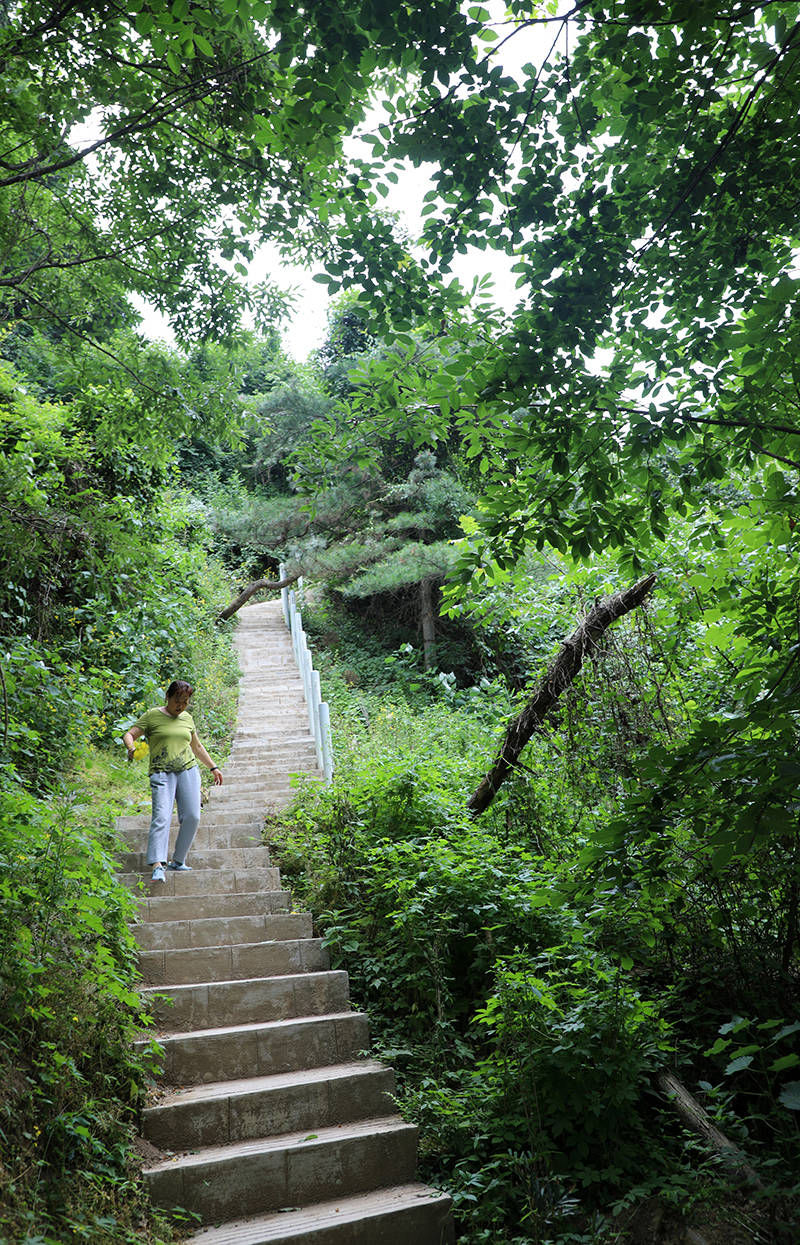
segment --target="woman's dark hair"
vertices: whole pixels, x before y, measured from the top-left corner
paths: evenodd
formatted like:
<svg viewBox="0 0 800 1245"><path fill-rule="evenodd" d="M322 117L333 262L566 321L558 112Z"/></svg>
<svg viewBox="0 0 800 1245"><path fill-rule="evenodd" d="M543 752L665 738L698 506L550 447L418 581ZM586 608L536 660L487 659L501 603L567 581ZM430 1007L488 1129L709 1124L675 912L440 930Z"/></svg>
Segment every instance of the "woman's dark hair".
<svg viewBox="0 0 800 1245"><path fill-rule="evenodd" d="M188 682L181 680L173 680L167 688L166 697L168 700L176 695L187 694L192 695L194 690L193 686Z"/></svg>

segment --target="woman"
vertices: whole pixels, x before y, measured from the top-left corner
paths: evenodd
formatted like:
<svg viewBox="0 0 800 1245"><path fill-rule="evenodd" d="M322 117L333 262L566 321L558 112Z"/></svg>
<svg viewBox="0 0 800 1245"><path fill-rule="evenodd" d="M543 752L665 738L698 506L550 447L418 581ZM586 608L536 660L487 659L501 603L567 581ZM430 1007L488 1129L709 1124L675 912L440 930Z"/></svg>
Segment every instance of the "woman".
<svg viewBox="0 0 800 1245"><path fill-rule="evenodd" d="M144 735L148 743L150 759L149 773L152 796L152 815L148 841L147 864L153 866L152 882L165 882L165 868L181 872L191 870L186 858L199 825L201 804L199 760L208 765L216 785L223 783L222 771L213 762L196 734L194 722L187 708L194 689L189 683L177 679L168 686L165 705L147 710L122 737L130 762L133 758L135 741ZM179 830L172 861L168 863L169 832L173 805L177 798Z"/></svg>

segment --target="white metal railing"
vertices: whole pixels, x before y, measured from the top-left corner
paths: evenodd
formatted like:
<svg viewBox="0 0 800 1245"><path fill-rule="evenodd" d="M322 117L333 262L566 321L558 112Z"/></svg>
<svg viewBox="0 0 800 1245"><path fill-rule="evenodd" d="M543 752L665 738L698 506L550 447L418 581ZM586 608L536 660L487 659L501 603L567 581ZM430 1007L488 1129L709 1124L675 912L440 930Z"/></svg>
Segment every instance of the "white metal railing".
<svg viewBox="0 0 800 1245"><path fill-rule="evenodd" d="M321 697L320 675L313 667L313 661L304 629L295 591L287 588L281 588L281 600L285 623L291 634L295 659L302 679L304 694L308 709L309 725L315 744L318 767L322 772L326 783L331 783L334 769L329 706ZM282 580L286 575L286 567L280 563L279 574ZM298 590L302 593L302 577L298 582Z"/></svg>

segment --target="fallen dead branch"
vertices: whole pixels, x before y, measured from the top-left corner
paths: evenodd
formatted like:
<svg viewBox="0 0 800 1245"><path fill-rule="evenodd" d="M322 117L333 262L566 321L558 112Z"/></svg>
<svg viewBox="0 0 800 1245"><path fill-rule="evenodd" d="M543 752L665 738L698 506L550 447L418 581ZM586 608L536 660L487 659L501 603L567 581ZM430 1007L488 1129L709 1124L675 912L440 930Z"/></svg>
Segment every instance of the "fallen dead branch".
<svg viewBox="0 0 800 1245"><path fill-rule="evenodd" d="M618 619L640 605L650 592L656 580L656 574L650 574L628 589L617 592L597 601L577 628L562 644L558 654L550 666L531 701L508 728L496 760L468 802L467 807L476 816L490 805L503 781L514 768L523 749L561 694L574 680L581 668L586 653L596 646L603 633Z"/></svg>

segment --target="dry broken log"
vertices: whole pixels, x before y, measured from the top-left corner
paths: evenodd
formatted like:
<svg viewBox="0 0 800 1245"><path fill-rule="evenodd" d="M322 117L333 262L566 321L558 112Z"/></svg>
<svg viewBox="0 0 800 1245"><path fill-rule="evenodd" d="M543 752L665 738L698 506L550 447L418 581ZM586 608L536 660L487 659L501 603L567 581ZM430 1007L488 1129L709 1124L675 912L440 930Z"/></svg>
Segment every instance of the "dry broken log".
<svg viewBox="0 0 800 1245"><path fill-rule="evenodd" d="M761 1181L740 1149L723 1134L713 1123L704 1108L672 1073L664 1071L657 1076L659 1086L665 1094L685 1125L701 1136L708 1144L722 1156L729 1168L733 1169L755 1186L763 1187Z"/></svg>
<svg viewBox="0 0 800 1245"><path fill-rule="evenodd" d="M223 610L217 616L216 622L222 622L233 616L249 599L259 591L268 590L277 591L289 586L297 581L300 577L300 571L298 573L276 581L264 579L260 579L251 583L248 587Z"/></svg>
<svg viewBox="0 0 800 1245"><path fill-rule="evenodd" d="M508 728L496 760L468 802L467 808L476 816L490 805L503 781L514 768L523 749L565 688L571 684L580 670L585 657L612 623L641 604L651 590L656 580L655 574L650 574L628 589L614 593L597 601L577 628L562 644L560 650L541 682L534 697Z"/></svg>

